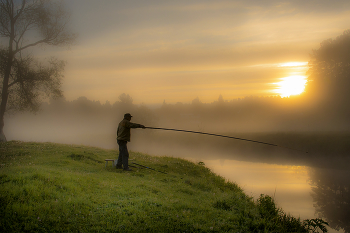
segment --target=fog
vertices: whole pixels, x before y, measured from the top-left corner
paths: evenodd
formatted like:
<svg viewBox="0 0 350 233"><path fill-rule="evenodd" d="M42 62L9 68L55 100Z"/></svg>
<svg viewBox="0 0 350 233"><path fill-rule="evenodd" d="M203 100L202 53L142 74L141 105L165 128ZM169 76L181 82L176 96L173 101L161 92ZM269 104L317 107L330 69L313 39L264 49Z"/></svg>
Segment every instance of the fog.
<svg viewBox="0 0 350 233"><path fill-rule="evenodd" d="M172 104L164 103L158 107L151 108L146 105L133 105L131 96L124 94L119 100L111 105L108 101L104 104L81 97L73 101L67 101L63 99L51 101L42 105L42 110L36 114L27 113L7 115L4 132L8 140L51 142L88 145L111 149L116 149L116 131L118 123L122 120L124 113L129 112L133 115L132 122L143 124L146 126L190 130L224 135L276 144L282 147L276 147L244 141L189 133L146 129L132 129L132 136L131 141L128 145L130 150L157 155L163 155L181 157L191 157L201 159L218 157L222 158L264 162L280 164L289 164L315 166L337 166L338 160L349 159L348 155L350 150L349 135L349 120L341 114L324 107L312 107L301 97L290 98L270 97L248 97L243 99L225 100L220 96L217 101L210 103L201 103L198 98L187 104L182 103ZM338 166L346 166L341 161ZM332 162L328 162L330 157Z"/></svg>

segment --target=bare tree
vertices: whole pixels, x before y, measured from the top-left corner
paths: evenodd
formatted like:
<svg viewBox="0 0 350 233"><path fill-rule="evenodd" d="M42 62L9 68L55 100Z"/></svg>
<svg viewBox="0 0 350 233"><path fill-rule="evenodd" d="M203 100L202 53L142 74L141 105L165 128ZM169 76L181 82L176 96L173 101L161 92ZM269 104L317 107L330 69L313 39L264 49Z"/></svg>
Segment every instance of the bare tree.
<svg viewBox="0 0 350 233"><path fill-rule="evenodd" d="M56 1L46 0L0 0L0 36L9 43L5 48L1 48L0 67L1 94L0 117L0 141L7 141L3 132L5 112L11 107L17 106L18 110L28 110L36 111L38 102L42 93L48 95L61 96L60 83L64 66L62 61L51 59L46 67L39 63L29 56L23 57L23 51L29 48L44 44L58 46L71 44L76 36L68 32L66 27L68 16L64 9L62 4Z"/></svg>

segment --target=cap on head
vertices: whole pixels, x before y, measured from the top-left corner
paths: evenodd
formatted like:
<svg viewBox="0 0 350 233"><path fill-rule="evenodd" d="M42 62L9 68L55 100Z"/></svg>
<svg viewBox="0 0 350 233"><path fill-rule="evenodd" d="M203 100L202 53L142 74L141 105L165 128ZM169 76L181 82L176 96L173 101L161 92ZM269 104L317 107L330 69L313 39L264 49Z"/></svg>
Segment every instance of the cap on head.
<svg viewBox="0 0 350 233"><path fill-rule="evenodd" d="M124 113L124 118L130 117L131 119L132 115L130 113L126 113L125 115Z"/></svg>

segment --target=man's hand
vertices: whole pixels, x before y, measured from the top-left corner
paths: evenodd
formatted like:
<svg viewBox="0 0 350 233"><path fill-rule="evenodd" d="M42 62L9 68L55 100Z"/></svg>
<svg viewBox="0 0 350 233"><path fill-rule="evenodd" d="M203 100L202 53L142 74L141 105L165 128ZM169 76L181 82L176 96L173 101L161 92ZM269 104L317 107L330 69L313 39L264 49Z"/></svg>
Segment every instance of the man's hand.
<svg viewBox="0 0 350 233"><path fill-rule="evenodd" d="M145 129L146 127L144 125L140 125L140 129L141 128Z"/></svg>

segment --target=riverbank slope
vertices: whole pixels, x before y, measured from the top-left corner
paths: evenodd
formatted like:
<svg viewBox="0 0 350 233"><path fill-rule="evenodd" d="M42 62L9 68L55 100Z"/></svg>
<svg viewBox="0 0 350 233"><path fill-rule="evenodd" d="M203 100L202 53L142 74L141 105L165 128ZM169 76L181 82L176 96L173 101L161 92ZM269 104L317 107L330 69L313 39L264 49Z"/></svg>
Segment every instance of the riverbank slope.
<svg viewBox="0 0 350 233"><path fill-rule="evenodd" d="M130 152L130 164L135 166L131 172L115 169L110 162L106 168L104 159L117 158L117 151L77 145L12 141L0 144L0 181L1 185L0 232L7 232L106 232L284 232L288 231L299 232L308 232L300 220L285 214L275 206L271 198L263 195L256 203L236 185L215 174L202 164L197 164L181 159L169 157L157 157L139 153ZM140 167L133 163L141 164L154 170Z"/></svg>

